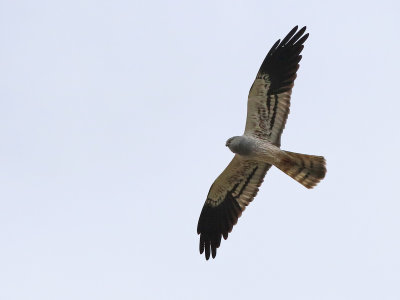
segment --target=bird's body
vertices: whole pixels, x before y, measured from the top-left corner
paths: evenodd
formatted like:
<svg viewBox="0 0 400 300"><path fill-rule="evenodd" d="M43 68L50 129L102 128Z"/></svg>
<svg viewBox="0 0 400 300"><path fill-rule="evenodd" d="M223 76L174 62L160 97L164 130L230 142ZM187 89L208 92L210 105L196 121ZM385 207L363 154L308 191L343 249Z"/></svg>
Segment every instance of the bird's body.
<svg viewBox="0 0 400 300"><path fill-rule="evenodd" d="M264 163L275 166L308 188L313 188L322 178L320 177L326 174L325 161L323 157L290 152L288 151L282 150L267 140L245 135L240 136L236 136L229 139L226 144L232 152L236 154L238 159L253 161L259 163Z"/></svg>
<svg viewBox="0 0 400 300"><path fill-rule="evenodd" d="M281 137L289 111L290 101L292 90L301 58L300 54L304 47L303 44L308 37L305 26L297 32L298 26L295 26L282 41L278 40L273 46L264 60L249 93L247 109L247 117L244 135L230 138L225 144L236 155L227 167L214 182L208 194L199 219L197 231L200 236L200 253L205 252L206 259L209 259L211 253L214 259L222 237L226 239L247 205L251 202L256 195L266 173L272 164L307 188L313 188L318 182L324 178L326 172L325 159L321 156L309 155L291 152L280 149Z"/></svg>
<svg viewBox="0 0 400 300"><path fill-rule="evenodd" d="M249 160L253 160L258 162L271 164L275 165L280 154L282 152L279 147L276 146L266 140L258 139L251 136L241 135L243 136L239 136L233 137L227 141L227 145L232 152L238 155L240 159Z"/></svg>

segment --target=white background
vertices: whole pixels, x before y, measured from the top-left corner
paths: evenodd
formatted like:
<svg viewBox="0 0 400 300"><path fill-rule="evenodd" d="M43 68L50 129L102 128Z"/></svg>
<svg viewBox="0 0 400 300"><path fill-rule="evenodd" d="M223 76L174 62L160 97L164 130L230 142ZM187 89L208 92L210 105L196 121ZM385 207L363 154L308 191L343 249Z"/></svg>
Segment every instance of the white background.
<svg viewBox="0 0 400 300"><path fill-rule="evenodd" d="M400 299L400 252L399 133L400 5L398 1L45 1L14 1L0 0L0 300L57 299L358 299ZM197 221L210 186L233 156L225 146L226 139L244 132L247 93L265 55L276 40L285 36L294 25L307 26L309 34L293 93L291 111L282 139L282 148L292 151L326 156L328 175L314 190L308 190L275 168L270 170L255 200L245 211L227 240L222 243L215 260L206 261L198 252Z"/></svg>

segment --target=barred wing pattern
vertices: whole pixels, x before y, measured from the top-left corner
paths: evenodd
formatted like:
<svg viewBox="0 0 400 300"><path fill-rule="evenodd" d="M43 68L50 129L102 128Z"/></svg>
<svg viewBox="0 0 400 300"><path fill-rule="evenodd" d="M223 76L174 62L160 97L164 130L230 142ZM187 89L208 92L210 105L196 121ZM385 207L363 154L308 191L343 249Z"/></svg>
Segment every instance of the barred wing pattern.
<svg viewBox="0 0 400 300"><path fill-rule="evenodd" d="M261 66L249 93L246 125L244 134L253 135L259 138L268 140L275 145L280 146L280 138L286 122L289 112L291 94L299 64L302 57L300 54L304 48L303 43L308 39L308 33L304 35L306 28L305 26L297 32L298 27L296 25L281 42L279 39L273 46L265 58Z"/></svg>
<svg viewBox="0 0 400 300"><path fill-rule="evenodd" d="M219 248L222 236L226 239L246 207L253 199L256 195L266 173L271 165L242 159L241 157L236 155L227 167L215 181L211 187L201 213L198 224L197 231L200 236L200 251L201 255L205 250L205 256L208 261L211 252L213 258L215 259L217 248Z"/></svg>

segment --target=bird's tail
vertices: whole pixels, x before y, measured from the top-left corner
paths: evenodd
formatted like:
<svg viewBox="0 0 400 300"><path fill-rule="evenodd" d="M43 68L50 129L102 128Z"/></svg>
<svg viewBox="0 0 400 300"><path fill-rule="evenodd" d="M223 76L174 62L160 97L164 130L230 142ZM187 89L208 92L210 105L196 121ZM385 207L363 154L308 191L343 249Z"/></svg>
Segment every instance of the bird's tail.
<svg viewBox="0 0 400 300"><path fill-rule="evenodd" d="M311 189L315 186L325 177L326 171L326 162L323 156L318 156L295 153L291 152L282 150L282 156L275 165L277 167L307 188Z"/></svg>

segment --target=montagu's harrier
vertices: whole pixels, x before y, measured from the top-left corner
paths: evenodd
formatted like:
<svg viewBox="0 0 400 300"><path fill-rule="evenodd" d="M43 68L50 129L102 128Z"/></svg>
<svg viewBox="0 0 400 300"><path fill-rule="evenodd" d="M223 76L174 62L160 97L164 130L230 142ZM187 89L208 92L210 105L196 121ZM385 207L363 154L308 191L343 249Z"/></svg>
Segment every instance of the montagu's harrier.
<svg viewBox="0 0 400 300"><path fill-rule="evenodd" d="M265 58L249 91L246 126L243 135L233 137L227 140L226 145L236 155L227 167L212 184L199 218L197 231L200 236L200 254L204 252L207 261L211 255L215 259L217 249L220 245L222 236L226 239L246 207L256 195L266 173L272 164L307 188L313 188L326 174L325 159L321 156L307 155L280 150L280 139L288 115L292 90L301 58L300 54L304 48L303 43L308 39L308 33L304 35L306 26L299 30L296 25L282 41L278 40L272 47Z"/></svg>

